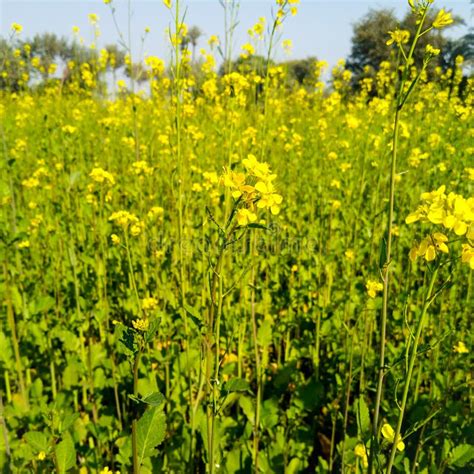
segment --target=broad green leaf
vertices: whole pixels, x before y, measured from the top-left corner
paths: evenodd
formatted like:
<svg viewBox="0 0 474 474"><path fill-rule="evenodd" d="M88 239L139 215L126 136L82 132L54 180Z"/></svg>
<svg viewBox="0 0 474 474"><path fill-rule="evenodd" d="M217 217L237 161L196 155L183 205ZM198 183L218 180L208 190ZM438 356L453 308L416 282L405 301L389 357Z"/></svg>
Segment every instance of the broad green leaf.
<svg viewBox="0 0 474 474"><path fill-rule="evenodd" d="M473 459L474 459L474 446L469 444L462 444L457 446L452 450L451 454L450 465L457 467L463 467Z"/></svg>
<svg viewBox="0 0 474 474"><path fill-rule="evenodd" d="M165 434L165 415L159 407L152 407L144 413L144 415L138 420L137 427L137 441L139 465L141 465L146 458L152 456L155 452L155 447L159 445L164 440Z"/></svg>
<svg viewBox="0 0 474 474"><path fill-rule="evenodd" d="M33 449L37 453L42 451L46 452L49 447L48 437L44 433L36 431L30 431L25 434L24 437L27 442Z"/></svg>
<svg viewBox="0 0 474 474"><path fill-rule="evenodd" d="M362 436L366 435L370 430L370 417L369 410L365 401L363 397L360 397L357 402L357 423L358 421L359 434Z"/></svg>
<svg viewBox="0 0 474 474"><path fill-rule="evenodd" d="M157 407L163 404L165 400L165 397L159 392L153 392L142 399L142 402L149 405L156 407Z"/></svg>
<svg viewBox="0 0 474 474"><path fill-rule="evenodd" d="M73 414L69 413L64 415L61 419L60 428L60 432L64 432L68 430L74 423L79 417L79 414Z"/></svg>
<svg viewBox="0 0 474 474"><path fill-rule="evenodd" d="M233 378L226 382L226 383L224 387L224 390L228 392L233 392L246 391L250 389L250 385L248 381L244 379L238 378Z"/></svg>
<svg viewBox="0 0 474 474"><path fill-rule="evenodd" d="M264 428L270 430L278 424L279 418L278 414L279 412L278 401L272 397L271 399L265 400L262 405L261 412L261 423Z"/></svg>
<svg viewBox="0 0 474 474"><path fill-rule="evenodd" d="M298 459L300 458L293 457L285 470L285 473L288 474L294 474L298 472L300 472L301 466L301 461Z"/></svg>
<svg viewBox="0 0 474 474"><path fill-rule="evenodd" d="M146 331L145 336L146 343L147 342L151 342L157 331L159 327L161 322L161 318L157 317L151 321L148 331Z"/></svg>
<svg viewBox="0 0 474 474"><path fill-rule="evenodd" d="M61 442L56 445L55 450L56 461L58 470L58 474L62 474L73 468L76 464L76 454L73 442L71 436L66 436Z"/></svg>
<svg viewBox="0 0 474 474"><path fill-rule="evenodd" d="M266 347L270 345L272 341L272 324L270 320L267 319L263 321L258 329L258 335L257 337L259 345L263 347Z"/></svg>
<svg viewBox="0 0 474 474"><path fill-rule="evenodd" d="M203 323L201 314L193 307L189 305L185 304L183 306L190 319L195 325L200 331L203 327Z"/></svg>

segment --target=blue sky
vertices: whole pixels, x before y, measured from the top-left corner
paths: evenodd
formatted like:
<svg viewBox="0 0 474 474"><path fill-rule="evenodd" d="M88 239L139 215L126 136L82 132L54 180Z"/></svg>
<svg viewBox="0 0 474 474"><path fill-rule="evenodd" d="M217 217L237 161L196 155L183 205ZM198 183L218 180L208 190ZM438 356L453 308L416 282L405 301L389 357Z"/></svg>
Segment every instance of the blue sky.
<svg viewBox="0 0 474 474"><path fill-rule="evenodd" d="M290 38L293 42L293 50L292 57L298 58L312 55L334 64L340 57L347 57L350 50L350 43L353 24L371 8L392 8L401 17L407 9L407 1L379 0L372 1L366 0L302 0L297 17L289 17L282 32L282 39ZM0 0L0 22L1 34L5 35L13 21L23 25L24 29L23 36L27 37L39 32L50 31L62 35L70 36L74 24L81 29L81 34L88 43L92 40L92 32L87 19L89 13L99 14L102 34L99 45L116 42L117 36L109 9L101 0ZM145 44L144 53L154 54L166 59L168 51L164 30L170 23L170 13L163 5L161 0L133 0L132 34L134 49L138 50L141 36L146 26L152 28ZM218 0L186 0L187 14L186 23L199 26L205 33L201 42L202 47L210 34L223 35L223 12ZM239 50L239 46L246 41L246 32L261 16L270 17L273 2L268 1L241 0L239 16L240 23L236 35L236 55ZM437 0L434 6L443 7L464 18L467 24L472 26L474 7L469 0ZM116 6L118 22L123 32L127 31L127 0L113 0ZM460 26L450 30L450 35L459 36L467 32L467 26Z"/></svg>

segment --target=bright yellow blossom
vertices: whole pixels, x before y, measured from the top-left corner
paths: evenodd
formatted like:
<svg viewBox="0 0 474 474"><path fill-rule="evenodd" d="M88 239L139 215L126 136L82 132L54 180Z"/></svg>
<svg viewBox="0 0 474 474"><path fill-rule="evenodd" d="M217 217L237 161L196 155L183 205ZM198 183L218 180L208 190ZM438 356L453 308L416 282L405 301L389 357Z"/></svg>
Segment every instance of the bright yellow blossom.
<svg viewBox="0 0 474 474"><path fill-rule="evenodd" d="M460 341L455 345L453 347L453 351L458 353L463 354L469 353L469 351L464 342Z"/></svg>
<svg viewBox="0 0 474 474"><path fill-rule="evenodd" d="M257 219L257 215L253 212L247 209L243 208L244 209L239 209L237 212L237 221L240 227L241 226L245 226L256 221Z"/></svg>
<svg viewBox="0 0 474 474"><path fill-rule="evenodd" d="M396 29L397 30L387 32L390 36L389 40L386 41L386 44L389 46L395 43L395 44L399 45L408 43L408 42L410 38L410 32L406 30L402 30Z"/></svg>
<svg viewBox="0 0 474 474"><path fill-rule="evenodd" d="M386 439L391 443L393 443L395 438L395 432L391 426L390 424L386 423L382 426L382 436ZM400 451L404 451L405 447L405 445L403 441L402 440L400 435L398 435L397 440L397 449Z"/></svg>
<svg viewBox="0 0 474 474"><path fill-rule="evenodd" d="M369 467L368 466L368 459L367 450L364 444L360 443L358 443L354 449L354 455L361 458L362 466L365 468Z"/></svg>
<svg viewBox="0 0 474 474"><path fill-rule="evenodd" d="M441 29L453 23L453 18L450 12L446 12L443 8L438 13L434 21L433 22L432 26L437 29Z"/></svg>
<svg viewBox="0 0 474 474"><path fill-rule="evenodd" d="M383 290L383 284L379 282L372 280L369 279L366 284L366 289L369 296L369 297L374 298L378 295L376 294L380 292Z"/></svg>
<svg viewBox="0 0 474 474"><path fill-rule="evenodd" d="M11 30L15 33L21 33L23 29L22 25L21 25L17 23L12 23L11 26Z"/></svg>

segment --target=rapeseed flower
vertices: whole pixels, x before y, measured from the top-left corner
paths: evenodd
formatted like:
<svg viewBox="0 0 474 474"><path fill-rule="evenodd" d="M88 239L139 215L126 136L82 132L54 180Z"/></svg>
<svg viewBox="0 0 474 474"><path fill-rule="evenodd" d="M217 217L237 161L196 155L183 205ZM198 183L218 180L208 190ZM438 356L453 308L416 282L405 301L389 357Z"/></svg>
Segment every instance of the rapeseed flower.
<svg viewBox="0 0 474 474"><path fill-rule="evenodd" d="M391 443L393 443L395 438L395 433L393 429L390 424L386 423L382 426L382 435L385 439ZM402 440L400 435L398 435L397 440L397 449L400 451L404 451L405 447L405 445L403 441Z"/></svg>
<svg viewBox="0 0 474 474"><path fill-rule="evenodd" d="M240 227L241 226L245 226L256 221L257 219L257 215L253 212L248 209L244 208L243 209L239 209L237 212L237 221Z"/></svg>
<svg viewBox="0 0 474 474"><path fill-rule="evenodd" d="M410 258L413 262L419 257L424 257L426 261L430 262L435 259L439 252L445 253L449 253L449 249L446 242L448 242L448 237L442 233L436 232L422 240L420 244L413 247L410 252Z"/></svg>
<svg viewBox="0 0 474 474"><path fill-rule="evenodd" d="M387 32L390 36L389 40L386 41L386 45L390 46L391 45L395 43L395 44L399 45L408 43L408 42L410 38L410 32L406 30L395 29L397 30Z"/></svg>
<svg viewBox="0 0 474 474"><path fill-rule="evenodd" d="M134 328L138 331L144 332L148 330L149 326L149 320L144 318L142 319L140 319L132 321L132 324Z"/></svg>
<svg viewBox="0 0 474 474"><path fill-rule="evenodd" d="M367 293L371 298L375 298L377 295L377 293L381 292L383 289L383 284L377 281L371 280L369 279L366 284L366 287Z"/></svg>
<svg viewBox="0 0 474 474"><path fill-rule="evenodd" d="M463 354L469 353L469 351L464 342L460 341L455 345L453 347L453 351L458 353Z"/></svg>
<svg viewBox="0 0 474 474"><path fill-rule="evenodd" d="M365 468L369 467L368 466L368 457L367 450L364 444L360 443L359 443L354 447L354 452L355 456L361 458L362 466Z"/></svg>
<svg viewBox="0 0 474 474"><path fill-rule="evenodd" d="M432 26L437 29L441 29L453 23L453 18L450 12L446 12L443 8L438 13L434 21L433 22Z"/></svg>

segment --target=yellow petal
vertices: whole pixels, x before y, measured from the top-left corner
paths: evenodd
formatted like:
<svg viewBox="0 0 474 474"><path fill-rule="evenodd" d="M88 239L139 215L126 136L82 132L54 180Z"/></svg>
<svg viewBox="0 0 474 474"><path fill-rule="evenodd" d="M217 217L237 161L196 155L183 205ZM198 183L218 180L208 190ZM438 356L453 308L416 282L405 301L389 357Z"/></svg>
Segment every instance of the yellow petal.
<svg viewBox="0 0 474 474"><path fill-rule="evenodd" d="M427 248L425 256L425 259L428 261L433 261L436 257L436 251L434 246L433 245L429 245Z"/></svg>
<svg viewBox="0 0 474 474"><path fill-rule="evenodd" d="M393 442L395 434L394 430L393 429L390 424L386 423L382 426L382 428L381 433L384 438L391 442Z"/></svg>

